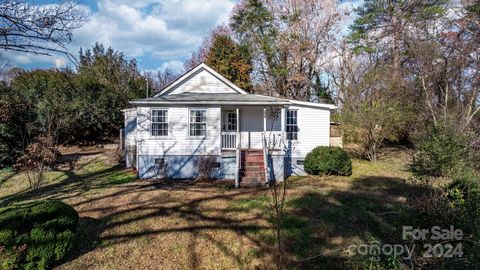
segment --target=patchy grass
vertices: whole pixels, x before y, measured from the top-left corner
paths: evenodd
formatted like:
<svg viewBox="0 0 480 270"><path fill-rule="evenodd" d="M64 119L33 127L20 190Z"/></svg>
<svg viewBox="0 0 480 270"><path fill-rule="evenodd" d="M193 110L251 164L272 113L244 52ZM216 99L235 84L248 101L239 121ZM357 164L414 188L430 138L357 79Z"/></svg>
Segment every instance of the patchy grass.
<svg viewBox="0 0 480 270"><path fill-rule="evenodd" d="M272 258L275 240L272 229L273 223L269 214L271 195L268 190L243 189L230 189L197 183L170 181L135 181L134 173L109 163L102 153L94 152L72 154L73 165L68 162L49 173L49 183L37 192L29 192L22 174L0 174L8 177L0 190L0 203L4 205L22 203L31 199L48 198L60 199L75 207L80 216L79 227L79 240L74 252L58 269L123 269L127 268L196 269L273 269ZM282 222L285 245L288 252L288 269L345 269L347 260L345 250L349 245L361 243L374 239L394 239L401 236L400 226L404 222L398 213L409 211L406 205L408 198L418 189L407 181L410 176L407 170L408 153L396 151L374 164L360 160L353 159L353 175L349 177L302 177L292 178L292 185L288 192L287 210Z"/></svg>

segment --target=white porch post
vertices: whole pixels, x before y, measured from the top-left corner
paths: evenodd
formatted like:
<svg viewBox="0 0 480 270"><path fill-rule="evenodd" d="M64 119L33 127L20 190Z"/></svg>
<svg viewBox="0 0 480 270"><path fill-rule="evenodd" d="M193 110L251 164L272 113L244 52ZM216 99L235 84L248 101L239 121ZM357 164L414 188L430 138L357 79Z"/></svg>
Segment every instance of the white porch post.
<svg viewBox="0 0 480 270"><path fill-rule="evenodd" d="M267 138L266 132L267 132L266 128L267 124L266 120L267 118L267 110L264 106L263 111L263 134L262 139L263 153L264 165L264 169L265 179L266 183L269 183L268 170L268 160L267 156L268 154L267 150L268 144L267 146L267 141L266 136Z"/></svg>
<svg viewBox="0 0 480 270"><path fill-rule="evenodd" d="M238 107L236 109L236 158L236 170L235 187L238 188L239 186L240 179L241 159L241 143L240 124L240 111Z"/></svg>
<svg viewBox="0 0 480 270"><path fill-rule="evenodd" d="M238 138L237 144L239 147L240 149L241 145L238 143L240 142L239 137L240 139L240 112L239 108L236 108L236 125L237 131L236 129L237 135L236 133L237 137L237 140Z"/></svg>
<svg viewBox="0 0 480 270"><path fill-rule="evenodd" d="M263 127L264 137L266 133L266 125L267 127L266 118L266 109L264 106L263 111Z"/></svg>
<svg viewBox="0 0 480 270"><path fill-rule="evenodd" d="M284 144L286 141L286 135L285 130L286 126L285 122L286 118L286 109L287 108L283 107L281 109L281 131L283 142Z"/></svg>

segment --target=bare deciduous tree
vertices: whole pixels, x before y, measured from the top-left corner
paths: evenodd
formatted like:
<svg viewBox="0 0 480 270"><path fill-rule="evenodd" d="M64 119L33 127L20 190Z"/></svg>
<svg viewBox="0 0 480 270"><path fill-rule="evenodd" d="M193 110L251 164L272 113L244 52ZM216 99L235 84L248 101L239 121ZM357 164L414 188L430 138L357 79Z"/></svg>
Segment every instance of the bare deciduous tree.
<svg viewBox="0 0 480 270"><path fill-rule="evenodd" d="M360 144L363 156L369 160L374 161L378 158L380 149L385 139L395 140L401 136L411 117L413 104L407 102L413 98L409 96L411 92L405 91L406 82L395 80L392 76L394 67L376 66L375 61L369 58L368 54L357 54L346 46L342 46L337 51L336 57L331 65L333 71L332 80L337 90L337 98L342 108L341 117L346 140Z"/></svg>
<svg viewBox="0 0 480 270"><path fill-rule="evenodd" d="M250 45L252 49L254 70L253 74L259 91L271 95L276 95L303 100L310 100L315 91L314 85L319 74L325 71L325 64L330 55L332 49L338 41L338 33L341 27L340 21L351 12L339 6L338 1L316 1L310 0L276 1L244 0L234 10L231 22L231 26L241 41Z"/></svg>
<svg viewBox="0 0 480 270"><path fill-rule="evenodd" d="M2 0L0 3L0 49L46 55L53 53L63 53L70 57L66 44L72 41L73 30L80 27L86 18L86 14L85 10L81 5L74 1L65 1L58 4L41 5L37 5L27 0Z"/></svg>
<svg viewBox="0 0 480 270"><path fill-rule="evenodd" d="M149 80L149 84L154 93L158 93L159 92L168 85L175 80L181 75L177 73L176 73L171 69L169 68L165 68L167 69L157 71L156 73L152 72L145 72L144 76Z"/></svg>

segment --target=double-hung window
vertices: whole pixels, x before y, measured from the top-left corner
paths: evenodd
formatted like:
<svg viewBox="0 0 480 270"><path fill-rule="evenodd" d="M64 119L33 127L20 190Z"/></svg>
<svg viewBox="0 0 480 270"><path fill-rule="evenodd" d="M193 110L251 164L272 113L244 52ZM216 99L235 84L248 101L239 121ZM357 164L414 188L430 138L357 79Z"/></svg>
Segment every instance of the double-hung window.
<svg viewBox="0 0 480 270"><path fill-rule="evenodd" d="M168 136L168 110L166 109L152 109L151 114L151 135L154 136L164 136L164 137Z"/></svg>
<svg viewBox="0 0 480 270"><path fill-rule="evenodd" d="M206 114L206 109L191 109L189 113L189 136L193 137L206 136L207 119Z"/></svg>
<svg viewBox="0 0 480 270"><path fill-rule="evenodd" d="M298 121L297 117L298 115L298 111L296 110L287 110L286 115L286 135L288 140L298 140Z"/></svg>

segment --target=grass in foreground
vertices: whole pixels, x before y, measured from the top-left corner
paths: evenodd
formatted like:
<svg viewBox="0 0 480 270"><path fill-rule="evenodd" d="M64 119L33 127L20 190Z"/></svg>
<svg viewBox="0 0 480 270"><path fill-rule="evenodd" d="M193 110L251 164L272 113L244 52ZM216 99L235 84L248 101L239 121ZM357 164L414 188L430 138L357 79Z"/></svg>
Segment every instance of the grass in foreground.
<svg viewBox="0 0 480 270"><path fill-rule="evenodd" d="M89 160L71 170L64 168L52 173L52 179L45 188L34 194L28 193L20 175L11 176L1 185L0 198L2 202L15 203L38 198L59 198L72 205L80 213L79 230L79 241L73 255L58 268L64 269L114 269L137 268L188 269L196 268L211 269L266 269L273 268L271 255L274 241L269 214L269 190L239 189L229 189L175 182L131 181L135 178L130 172L108 164L100 157L92 155ZM416 187L408 184L407 159L402 151L372 165L359 160L353 160L354 174L350 177L307 177L294 179L287 203L287 211L283 224L286 248L290 255L289 269L344 269L346 261L345 250L349 245L376 239L390 239L399 234L398 229L401 222L398 213L406 211L405 203L409 196L416 191Z"/></svg>

